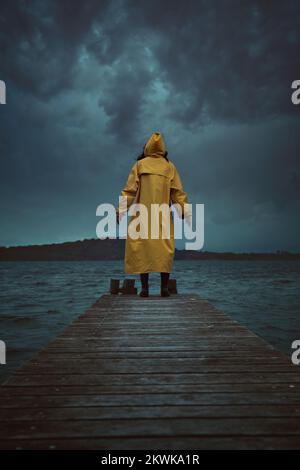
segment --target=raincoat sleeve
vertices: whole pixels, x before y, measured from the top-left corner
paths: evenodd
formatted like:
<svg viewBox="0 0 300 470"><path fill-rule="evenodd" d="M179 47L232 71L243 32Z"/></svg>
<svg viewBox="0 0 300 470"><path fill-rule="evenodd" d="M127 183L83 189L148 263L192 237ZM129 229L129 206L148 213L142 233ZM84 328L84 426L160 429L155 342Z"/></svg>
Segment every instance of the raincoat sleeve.
<svg viewBox="0 0 300 470"><path fill-rule="evenodd" d="M170 195L171 203L175 205L179 204L179 212L177 208L176 208L178 215L183 218L190 218L191 212L189 208L184 209L184 204L188 204L188 198L186 193L183 189L183 186L178 172L175 166L174 167L173 175L171 180Z"/></svg>
<svg viewBox="0 0 300 470"><path fill-rule="evenodd" d="M139 178L137 168L137 163L132 167L132 168L128 177L127 182L124 188L121 192L118 209L116 209L117 215L119 219L124 215L134 201L138 190L139 184Z"/></svg>

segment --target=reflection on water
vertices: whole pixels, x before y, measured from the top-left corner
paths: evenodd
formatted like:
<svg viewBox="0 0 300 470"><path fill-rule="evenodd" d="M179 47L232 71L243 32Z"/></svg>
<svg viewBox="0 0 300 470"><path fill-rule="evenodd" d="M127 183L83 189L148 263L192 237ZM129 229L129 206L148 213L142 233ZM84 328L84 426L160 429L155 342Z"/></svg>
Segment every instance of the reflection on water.
<svg viewBox="0 0 300 470"><path fill-rule="evenodd" d="M62 329L96 300L102 293L107 292L111 277L124 278L122 261L51 262L0 262L0 338L7 343L7 366L0 366L0 378L18 366L53 339ZM215 305L289 355L291 342L296 339L300 339L300 261L213 261L175 261L172 276L177 279L179 292L195 292ZM150 274L150 294L157 294L159 290L159 274Z"/></svg>

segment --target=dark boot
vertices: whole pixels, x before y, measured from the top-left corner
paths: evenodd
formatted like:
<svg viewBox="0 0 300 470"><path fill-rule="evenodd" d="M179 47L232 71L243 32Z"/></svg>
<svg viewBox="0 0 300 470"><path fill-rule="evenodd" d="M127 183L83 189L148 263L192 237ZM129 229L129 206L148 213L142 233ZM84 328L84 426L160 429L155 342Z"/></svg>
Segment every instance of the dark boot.
<svg viewBox="0 0 300 470"><path fill-rule="evenodd" d="M170 296L169 290L168 289L169 273L163 272L159 274L161 274L161 295L162 297L166 297Z"/></svg>
<svg viewBox="0 0 300 470"><path fill-rule="evenodd" d="M142 289L139 295L142 297L148 297L149 295L149 285L148 287L149 274L147 273L141 273L140 276L141 281Z"/></svg>

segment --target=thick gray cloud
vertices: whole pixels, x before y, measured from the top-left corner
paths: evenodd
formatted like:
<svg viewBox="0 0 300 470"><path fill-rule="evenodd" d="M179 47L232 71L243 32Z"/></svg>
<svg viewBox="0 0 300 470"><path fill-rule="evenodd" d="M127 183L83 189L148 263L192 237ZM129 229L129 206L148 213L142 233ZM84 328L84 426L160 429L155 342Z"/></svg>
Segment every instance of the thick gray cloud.
<svg viewBox="0 0 300 470"><path fill-rule="evenodd" d="M204 202L206 207L206 249L259 250L290 249L299 251L299 152L300 108L291 103L291 81L300 78L299 46L300 42L300 4L296 1L188 1L182 2L164 1L100 1L94 0L26 1L12 2L7 0L0 3L0 37L1 77L7 85L7 104L0 107L1 223L0 244L20 244L59 241L95 236L95 208L101 202L115 202L133 161L151 132L158 129L164 133L170 157L178 167L192 202Z"/></svg>

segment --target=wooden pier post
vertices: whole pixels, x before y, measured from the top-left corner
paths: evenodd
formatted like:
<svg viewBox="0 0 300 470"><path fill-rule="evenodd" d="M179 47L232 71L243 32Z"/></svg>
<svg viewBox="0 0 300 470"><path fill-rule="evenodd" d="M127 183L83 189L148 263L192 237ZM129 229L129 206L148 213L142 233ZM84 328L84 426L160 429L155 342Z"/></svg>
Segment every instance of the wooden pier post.
<svg viewBox="0 0 300 470"><path fill-rule="evenodd" d="M177 284L176 279L169 279L168 284L168 289L171 294L177 294Z"/></svg>
<svg viewBox="0 0 300 470"><path fill-rule="evenodd" d="M110 293L116 295L114 294L118 294L119 292L120 287L120 283L119 279L111 279L110 284Z"/></svg>
<svg viewBox="0 0 300 470"><path fill-rule="evenodd" d="M124 279L123 286L121 290L122 293L124 294L133 295L137 294L137 288L135 288L135 279Z"/></svg>

